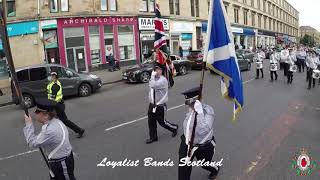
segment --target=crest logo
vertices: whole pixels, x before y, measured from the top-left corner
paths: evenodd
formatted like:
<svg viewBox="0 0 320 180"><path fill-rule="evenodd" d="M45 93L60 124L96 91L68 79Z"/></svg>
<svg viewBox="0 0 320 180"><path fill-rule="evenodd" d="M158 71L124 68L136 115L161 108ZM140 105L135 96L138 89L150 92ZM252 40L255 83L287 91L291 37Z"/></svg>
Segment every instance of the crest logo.
<svg viewBox="0 0 320 180"><path fill-rule="evenodd" d="M296 175L301 176L307 176L312 174L313 172L318 166L315 160L314 161L310 155L310 152L306 149L304 148L299 151L301 152L296 152L294 157L292 158L290 163L291 167L291 168L295 169L296 173Z"/></svg>

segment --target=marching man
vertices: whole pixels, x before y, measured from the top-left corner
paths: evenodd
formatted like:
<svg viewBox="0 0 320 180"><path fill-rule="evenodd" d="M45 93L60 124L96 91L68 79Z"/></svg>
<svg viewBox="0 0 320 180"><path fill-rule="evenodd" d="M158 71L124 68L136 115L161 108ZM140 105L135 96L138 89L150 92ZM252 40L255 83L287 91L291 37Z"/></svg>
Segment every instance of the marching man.
<svg viewBox="0 0 320 180"><path fill-rule="evenodd" d="M288 67L289 65L289 70L287 72L287 82L288 84L292 84L293 78L293 73L297 71L297 66L295 64L296 58L293 52L291 51L293 50L290 50L290 54L288 59L287 61Z"/></svg>
<svg viewBox="0 0 320 180"><path fill-rule="evenodd" d="M308 89L311 89L311 84L313 84L313 89L315 86L315 78L312 77L314 70L318 69L317 68L317 66L315 62L315 53L313 53L315 52L311 53L311 55L307 57L306 66L307 64L307 75L308 85Z"/></svg>
<svg viewBox="0 0 320 180"><path fill-rule="evenodd" d="M213 133L214 111L212 107L208 105L204 104L197 100L200 93L200 86L189 90L182 93L186 97L185 105L189 106L189 110L183 123L184 133L181 137L181 142L179 150L179 165L178 174L179 180L190 180L191 170L192 172L192 166L186 164L186 162L192 161L195 156L199 162L202 160L209 165L203 165L202 168L210 172L209 179L215 179L217 176L219 171L219 167L214 165L210 164L214 154L216 145L215 140ZM190 144L194 122L196 114L197 116L197 123L194 136L193 148L192 151L191 158L188 157L188 149Z"/></svg>
<svg viewBox="0 0 320 180"><path fill-rule="evenodd" d="M289 52L287 48L281 51L281 56L280 67L282 64L282 67L284 71L284 76L287 76L287 73L289 69L289 66L288 61L290 53Z"/></svg>
<svg viewBox="0 0 320 180"><path fill-rule="evenodd" d="M261 72L262 78L264 78L263 67L263 59L265 58L265 54L262 50L258 50L256 54L255 53L256 65L256 79L259 79L259 72Z"/></svg>
<svg viewBox="0 0 320 180"><path fill-rule="evenodd" d="M269 81L273 82L274 78L275 75L275 80L277 80L278 76L277 72L278 68L278 61L280 58L280 54L277 52L273 51L271 55L270 56L270 74L271 80Z"/></svg>
<svg viewBox="0 0 320 180"><path fill-rule="evenodd" d="M168 83L167 79L163 76L163 72L164 68L163 65L157 63L154 68L154 70L151 75L151 78L149 84L150 89L149 94L149 101L150 101L148 113L148 118L149 134L150 138L146 140L146 144L149 144L158 141L157 130L157 122L163 127L168 130L172 132L172 137L176 137L178 129L178 125L174 124L172 124L166 120L166 116L165 115L167 110L167 106L166 104L168 100Z"/></svg>

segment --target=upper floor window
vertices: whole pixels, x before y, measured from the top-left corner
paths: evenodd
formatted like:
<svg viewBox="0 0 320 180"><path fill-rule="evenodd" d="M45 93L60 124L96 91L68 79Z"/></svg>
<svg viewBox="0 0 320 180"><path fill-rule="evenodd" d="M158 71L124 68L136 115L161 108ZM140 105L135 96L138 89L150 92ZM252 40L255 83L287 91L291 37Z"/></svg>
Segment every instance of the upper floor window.
<svg viewBox="0 0 320 180"><path fill-rule="evenodd" d="M50 0L50 12L55 13L55 12L59 12L59 6L60 8L62 13L63 12L68 12L69 10L69 0ZM59 5L60 3L60 6Z"/></svg>
<svg viewBox="0 0 320 180"><path fill-rule="evenodd" d="M169 6L170 14L173 14L180 15L180 0L169 0Z"/></svg>
<svg viewBox="0 0 320 180"><path fill-rule="evenodd" d="M243 0L243 3L246 4L247 4L247 0Z"/></svg>
<svg viewBox="0 0 320 180"><path fill-rule="evenodd" d="M261 4L260 0L257 0L257 4L259 11L261 8Z"/></svg>
<svg viewBox="0 0 320 180"><path fill-rule="evenodd" d="M117 11L117 0L101 0L101 10L103 11L107 11L109 9L111 11Z"/></svg>
<svg viewBox="0 0 320 180"><path fill-rule="evenodd" d="M255 5L255 0L251 0L251 7L253 7L254 9Z"/></svg>
<svg viewBox="0 0 320 180"><path fill-rule="evenodd" d="M234 23L239 23L239 8L234 8Z"/></svg>
<svg viewBox="0 0 320 180"><path fill-rule="evenodd" d="M253 17L251 18L252 22L251 25L253 26L257 25L255 24L256 20L256 17L255 19L256 15L253 11L251 16Z"/></svg>
<svg viewBox="0 0 320 180"><path fill-rule="evenodd" d="M248 25L248 10L244 10L244 24L247 25Z"/></svg>
<svg viewBox="0 0 320 180"><path fill-rule="evenodd" d="M267 7L266 0L263 0L263 10L265 13L267 8L266 5Z"/></svg>
<svg viewBox="0 0 320 180"><path fill-rule="evenodd" d="M199 17L200 13L199 6L199 0L195 0L195 7L196 17Z"/></svg>
<svg viewBox="0 0 320 180"><path fill-rule="evenodd" d="M16 15L15 0L7 0L7 16L10 17L16 16Z"/></svg>
<svg viewBox="0 0 320 180"><path fill-rule="evenodd" d="M155 4L155 0L142 0L141 2L140 11L143 12L154 12L155 8L154 10Z"/></svg>
<svg viewBox="0 0 320 180"><path fill-rule="evenodd" d="M193 16L195 16L195 11L193 10L195 10L194 6L195 8L194 4L195 6L195 0L190 0L191 8L191 16L195 17Z"/></svg>

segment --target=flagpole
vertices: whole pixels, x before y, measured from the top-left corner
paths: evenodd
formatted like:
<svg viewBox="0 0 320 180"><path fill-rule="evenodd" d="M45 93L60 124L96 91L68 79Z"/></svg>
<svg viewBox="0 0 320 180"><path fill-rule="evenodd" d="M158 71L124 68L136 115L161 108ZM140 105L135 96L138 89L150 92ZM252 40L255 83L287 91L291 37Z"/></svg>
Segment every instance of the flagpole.
<svg viewBox="0 0 320 180"><path fill-rule="evenodd" d="M21 106L24 109L25 115L29 116L28 108L25 105L25 104L18 82L14 64L11 51L8 35L6 21L5 8L3 4L3 1L1 1L0 8L0 34L3 46L3 48L7 61L10 71L12 86L13 84L12 88L14 88L14 91L19 99ZM47 157L45 155L42 148L40 147L39 149L42 155L42 156L46 163L49 169L49 172L52 178L54 175L50 168Z"/></svg>

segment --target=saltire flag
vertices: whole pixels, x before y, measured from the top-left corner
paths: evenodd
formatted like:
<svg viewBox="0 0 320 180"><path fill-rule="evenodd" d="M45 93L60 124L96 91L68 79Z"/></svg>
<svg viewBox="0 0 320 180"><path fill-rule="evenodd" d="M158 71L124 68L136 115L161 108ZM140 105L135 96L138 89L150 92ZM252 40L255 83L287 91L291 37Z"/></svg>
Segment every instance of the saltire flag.
<svg viewBox="0 0 320 180"><path fill-rule="evenodd" d="M177 73L172 62L169 57L169 53L167 47L166 37L163 23L161 20L161 15L159 5L158 3L155 3L155 15L156 15L154 20L155 28L155 36L154 47L156 51L156 62L164 66L165 67L164 74L167 79L168 79L169 87L172 87L174 84L173 76Z"/></svg>
<svg viewBox="0 0 320 180"><path fill-rule="evenodd" d="M210 9L208 22L207 39L204 62L206 61L207 66L213 70L217 73L222 76L221 82L221 86L222 94L225 98L232 100L234 103L234 109L233 120L236 120L238 113L242 111L242 108L244 104L243 85L240 71L236 55L235 50L231 28L225 8L222 0L211 0L210 5Z"/></svg>

